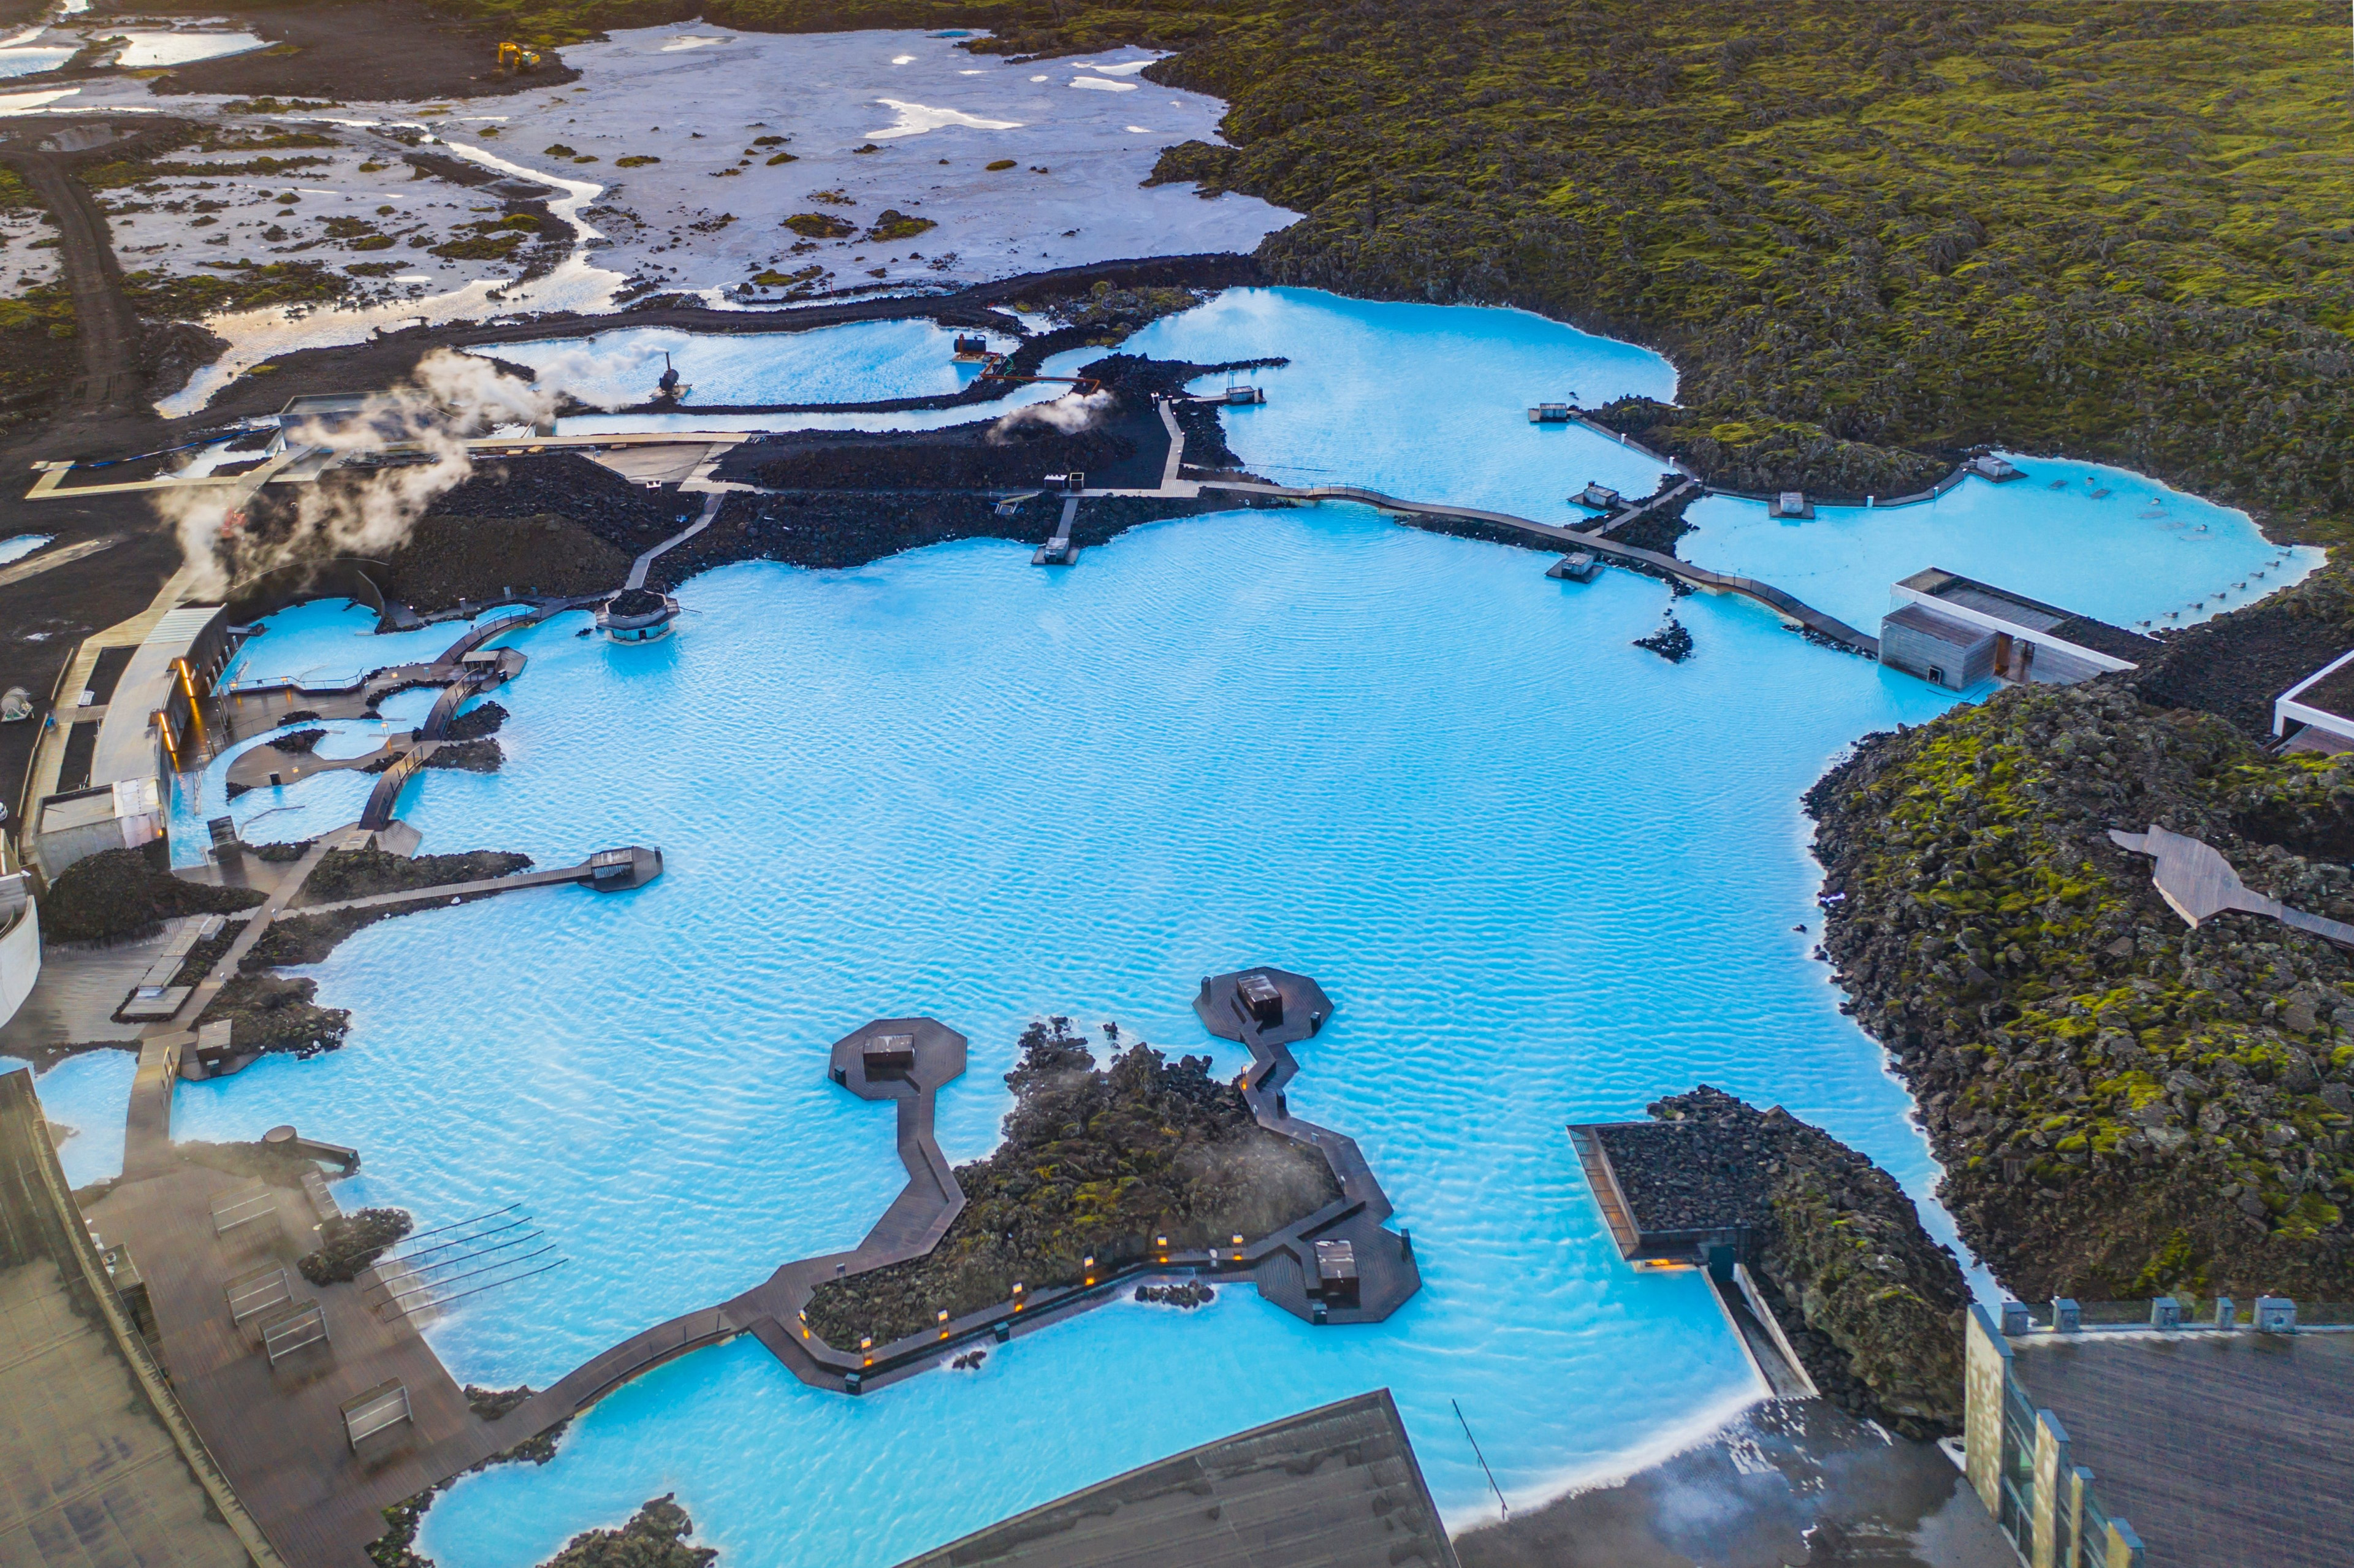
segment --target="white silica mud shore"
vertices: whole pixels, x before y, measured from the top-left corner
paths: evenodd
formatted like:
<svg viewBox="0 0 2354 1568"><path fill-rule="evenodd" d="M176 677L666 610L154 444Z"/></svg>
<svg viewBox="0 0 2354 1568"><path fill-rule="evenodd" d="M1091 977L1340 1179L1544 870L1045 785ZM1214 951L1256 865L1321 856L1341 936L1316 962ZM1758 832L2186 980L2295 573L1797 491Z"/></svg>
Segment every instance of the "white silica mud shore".
<svg viewBox="0 0 2354 1568"><path fill-rule="evenodd" d="M553 311L599 313L658 290L752 309L862 289L940 290L1015 274L1128 258L1250 249L1297 215L1234 193L1204 201L1193 185L1144 186L1162 148L1190 139L1216 140L1222 101L1145 81L1145 50L1021 64L958 48L959 37L897 31L788 36L737 32L698 23L621 31L561 53L581 79L501 98L292 107L266 113L217 95L156 99L129 76L0 95L0 117L136 111L216 119L247 132L333 134L339 145L276 153L316 161L285 172L170 175L108 196L124 268L188 277L233 260L318 262L353 277L355 296L343 303L223 312L204 323L232 347L158 408L169 417L197 411L235 376L278 353L362 341L376 329ZM525 281L525 257L435 256L527 194L526 182L578 237L563 263ZM504 185L472 185L405 160L412 154L484 169ZM220 165L232 155L190 151L160 163Z"/></svg>
<svg viewBox="0 0 2354 1568"><path fill-rule="evenodd" d="M1297 215L1232 193L1204 202L1192 185L1142 186L1163 147L1190 139L1216 140L1223 101L1141 80L1153 54L1138 50L1023 64L958 48L958 39L901 31L790 36L734 32L700 24L614 33L610 41L562 51L584 79L566 90L478 103L482 112L507 111L498 142L505 155L557 172L570 172L544 148L569 146L586 177L610 182L588 216L604 233L600 265L688 291L730 290L771 269L787 275L817 265L841 288L876 282L958 283L1127 257L1248 250ZM832 239L797 234L784 220L802 215L837 219L854 231ZM933 226L901 240L871 237L886 209ZM620 158L661 159L621 170Z"/></svg>

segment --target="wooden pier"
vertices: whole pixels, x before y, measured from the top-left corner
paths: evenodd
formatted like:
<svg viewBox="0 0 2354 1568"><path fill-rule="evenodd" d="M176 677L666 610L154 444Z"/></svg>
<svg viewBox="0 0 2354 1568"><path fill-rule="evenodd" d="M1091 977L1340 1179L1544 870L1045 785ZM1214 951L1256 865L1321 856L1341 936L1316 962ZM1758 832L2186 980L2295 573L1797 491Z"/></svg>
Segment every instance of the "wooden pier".
<svg viewBox="0 0 2354 1568"><path fill-rule="evenodd" d="M1080 499L1080 494L1071 493L1064 496L1055 535L1037 549L1031 564L1042 566L1069 566L1075 564L1079 552L1073 545L1072 536Z"/></svg>
<svg viewBox="0 0 2354 1568"><path fill-rule="evenodd" d="M1229 481L1204 481L1197 490L1308 501L1350 501L1404 516L1465 520L1550 543L1565 552L1583 549L1706 590L1736 594L1763 605L1785 621L1831 642L1877 660L1879 640L1806 604L1784 591L1758 580L1701 567L1663 553L1633 546L1605 537L1494 511L1408 501L1356 486L1325 485L1300 488Z"/></svg>
<svg viewBox="0 0 2354 1568"><path fill-rule="evenodd" d="M392 907L415 903L449 903L535 887L581 885L600 892L617 892L642 886L662 875L663 862L659 848L626 846L598 852L572 866L450 884L440 884L323 904L283 906L270 912L270 920L292 920L353 910Z"/></svg>

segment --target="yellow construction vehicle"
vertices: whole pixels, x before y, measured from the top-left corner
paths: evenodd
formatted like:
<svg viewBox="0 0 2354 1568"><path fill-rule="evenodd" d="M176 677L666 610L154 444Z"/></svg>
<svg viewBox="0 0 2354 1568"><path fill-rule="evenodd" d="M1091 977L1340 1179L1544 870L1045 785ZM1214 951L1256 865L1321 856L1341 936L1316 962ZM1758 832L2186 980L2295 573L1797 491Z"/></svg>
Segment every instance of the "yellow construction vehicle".
<svg viewBox="0 0 2354 1568"><path fill-rule="evenodd" d="M509 41L498 44L496 57L496 72L501 75L525 74L535 70L542 61L539 53L514 42Z"/></svg>

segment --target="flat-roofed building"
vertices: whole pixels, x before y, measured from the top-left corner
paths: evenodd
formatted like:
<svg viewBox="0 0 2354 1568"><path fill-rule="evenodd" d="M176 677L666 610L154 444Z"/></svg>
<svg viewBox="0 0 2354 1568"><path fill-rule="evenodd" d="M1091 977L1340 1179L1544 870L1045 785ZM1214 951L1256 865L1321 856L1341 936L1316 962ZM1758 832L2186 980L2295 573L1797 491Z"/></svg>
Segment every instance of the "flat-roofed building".
<svg viewBox="0 0 2354 1568"><path fill-rule="evenodd" d="M1937 567L1909 576L1892 587L1893 605L1882 626L1881 662L1952 690L1963 691L1989 679L2013 683L2073 683L2101 673L2133 669L2159 651L2159 643L2129 630Z"/></svg>
<svg viewBox="0 0 2354 1568"><path fill-rule="evenodd" d="M1979 1305L1967 1314L1966 1474L2022 1558L2036 1568L2322 1568L2345 1563L2354 1533L2354 1498L2343 1482L2344 1456L2354 1446L2354 1334L2340 1329L2295 1330L2292 1304L2269 1297L2246 1308L2187 1312L2171 1298L2146 1303L2055 1303L2045 1312L2007 1303L2000 1320Z"/></svg>
<svg viewBox="0 0 2354 1568"><path fill-rule="evenodd" d="M136 848L165 834L166 810L158 779L152 778L128 779L46 797L36 810L29 850L45 878L53 881L68 867L84 857L113 849Z"/></svg>
<svg viewBox="0 0 2354 1568"><path fill-rule="evenodd" d="M126 1251L94 1240L69 1195L28 1072L0 1074L0 1563L25 1568L94 1568L100 1564L170 1564L181 1568L280 1568L281 1563L190 1425L146 1340L145 1287Z"/></svg>
<svg viewBox="0 0 2354 1568"><path fill-rule="evenodd" d="M2295 684L2274 700L2273 734L2288 742L2287 749L2335 753L2354 750L2354 651L2347 652Z"/></svg>
<svg viewBox="0 0 2354 1568"><path fill-rule="evenodd" d="M1324 1568L1458 1568L1458 1562L1390 1393L1381 1389L1268 1424L1148 1465L1025 1512L909 1561L901 1568L1255 1568L1273 1564L1315 1564Z"/></svg>

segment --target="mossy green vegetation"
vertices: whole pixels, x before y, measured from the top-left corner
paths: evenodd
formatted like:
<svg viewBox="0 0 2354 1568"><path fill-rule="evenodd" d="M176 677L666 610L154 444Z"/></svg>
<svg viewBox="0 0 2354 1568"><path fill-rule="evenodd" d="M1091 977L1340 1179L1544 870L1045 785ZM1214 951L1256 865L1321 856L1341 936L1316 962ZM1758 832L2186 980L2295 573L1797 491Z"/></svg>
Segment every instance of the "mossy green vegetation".
<svg viewBox="0 0 2354 1568"><path fill-rule="evenodd" d="M1222 1245L1231 1234L1262 1237L1339 1198L1340 1189L1321 1154L1258 1127L1236 1086L1211 1079L1207 1056L1184 1056L1172 1063L1140 1039L1123 1045L1116 1023L1104 1026L1112 1061L1101 1070L1066 1017L1034 1022L1023 1035L1020 1065L1005 1076L1017 1102L1003 1122L1004 1139L991 1155L955 1170L967 1202L935 1249L922 1257L818 1287L806 1311L809 1326L836 1349L881 1344L931 1328L941 1310L955 1318L1008 1301L1017 1282L1032 1292L1107 1276L1150 1258L1161 1235L1181 1251Z"/></svg>
<svg viewBox="0 0 2354 1568"><path fill-rule="evenodd" d="M2112 844L2106 831L2161 824L2215 844L2252 887L2310 912L2354 920L2354 877L2338 857L2354 833L2354 761L2307 754L2271 757L2218 715L2192 708L2157 709L2114 676L2078 688L2016 687L1911 731L1871 737L1808 796L1833 901L1824 944L1860 1019L1893 1054L1947 1173L1944 1194L1967 1240L2020 1295L2125 1296L2185 1285L2232 1292L2270 1289L2344 1300L2354 1288L2354 1244L2342 1221L2354 1189L2354 956L2270 920L2232 913L2191 929L2158 898L2147 862Z"/></svg>
<svg viewBox="0 0 2354 1568"><path fill-rule="evenodd" d="M145 270L124 275L122 290L141 317L150 321L193 321L211 313L280 305L326 302L353 292L354 282L321 261L261 261L241 260L199 263L206 270L183 276Z"/></svg>
<svg viewBox="0 0 2354 1568"><path fill-rule="evenodd" d="M2255 512L2277 536L2338 541L2354 528L2354 478L2334 454L2354 421L2354 164L2343 158L2345 13L2318 0L2156 5L2083 0L1930 0L1896 7L1795 0L1764 10L1744 0L1442 0L1338 6L1313 0L713 0L698 13L716 25L781 31L952 26L994 29L976 50L1047 55L1130 43L1176 50L1149 79L1225 98L1225 147L1188 142L1165 153L1156 176L1258 195L1305 215L1259 251L1275 277L1370 297L1515 304L1660 347L1680 365L1681 407L1653 433L1730 487L1896 493L1954 450L1985 441L2119 461ZM461 0L461 6L553 43L681 15L667 0Z"/></svg>

